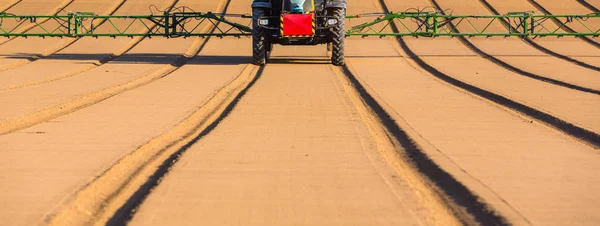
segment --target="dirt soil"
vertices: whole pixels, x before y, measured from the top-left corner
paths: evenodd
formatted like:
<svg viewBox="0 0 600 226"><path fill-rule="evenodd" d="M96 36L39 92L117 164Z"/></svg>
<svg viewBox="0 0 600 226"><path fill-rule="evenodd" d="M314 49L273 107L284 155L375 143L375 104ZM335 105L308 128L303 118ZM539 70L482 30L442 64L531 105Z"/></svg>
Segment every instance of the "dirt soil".
<svg viewBox="0 0 600 226"><path fill-rule="evenodd" d="M349 38L346 43L347 68L332 67L325 47L275 47L267 67L250 66L252 49L250 38L97 38L0 38L0 222L11 225L311 225L449 225L493 223L523 225L596 225L600 220L600 148L594 143L514 107L518 104L538 111L600 137L600 95L580 89L600 90L600 50L589 41L574 38L521 40L517 38L407 38ZM185 6L203 12L251 13L251 0L21 0L0 0L0 10L16 14L52 15L67 12L93 12L106 15L150 14L153 4L160 10ZM538 10L535 2L552 13L591 13L590 9L576 1L454 0L348 0L348 15L383 11L383 5L395 12L414 7L438 6L453 9L454 14L483 14ZM495 101L457 83L449 83L444 76L512 101L513 105ZM600 7L600 0L586 0L591 6ZM112 29L106 22L99 29L108 33ZM129 29L146 32L148 28L136 25ZM349 20L351 26L370 19ZM500 23L489 27L496 32L502 29ZM461 186L452 188L446 185L452 181ZM429 160L436 169L422 165ZM236 18L235 22L248 23L247 19ZM210 24L199 29L213 29Z"/></svg>

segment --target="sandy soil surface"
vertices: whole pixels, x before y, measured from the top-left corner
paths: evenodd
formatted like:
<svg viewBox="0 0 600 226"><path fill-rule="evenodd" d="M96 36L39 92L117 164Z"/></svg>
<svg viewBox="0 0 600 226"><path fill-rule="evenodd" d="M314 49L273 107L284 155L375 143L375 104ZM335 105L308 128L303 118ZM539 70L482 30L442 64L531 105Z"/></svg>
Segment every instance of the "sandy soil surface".
<svg viewBox="0 0 600 226"><path fill-rule="evenodd" d="M380 97L395 110L394 118L399 121L404 121L421 136L424 142L433 146L428 154L439 155L439 163L451 169L457 167L468 172L459 178L466 183L473 183L472 187L479 189L481 194L517 222L524 223L530 222L536 225L561 224L568 222L575 224L598 222L597 207L598 197L590 196L599 186L593 172L597 169L598 156L597 151L584 145L575 143L569 138L546 127L519 117L513 113L465 94L414 69L401 58L366 59L351 59L350 63L355 70ZM381 69L372 71L373 66ZM384 42L380 45L392 45Z"/></svg>
<svg viewBox="0 0 600 226"><path fill-rule="evenodd" d="M235 111L212 132L200 142L191 146L184 156L182 162L172 169L165 181L152 193L132 221L132 225L197 224L224 225L279 225L283 224L300 225L326 224L331 225L364 225L371 224L390 225L395 224L418 225L427 223L428 214L419 203L416 196L405 182L401 181L377 154L376 146L369 132L328 64L324 47L303 48L293 47L278 47L273 54L272 64L266 67L260 78L238 105ZM185 206L184 210L175 207Z"/></svg>
<svg viewBox="0 0 600 226"><path fill-rule="evenodd" d="M406 38L407 43L413 51L442 72L460 80L504 96L553 115L572 123L595 132L600 132L600 125L598 109L600 99L598 95L586 93L535 80L508 70L476 55L456 39L445 38L435 39L420 39ZM481 47L487 51L493 48L497 51L507 52L511 49L522 50L522 42L515 40L518 45L514 48L508 42L501 45L485 45ZM388 6L392 9L403 9L420 2L407 3L388 1ZM598 73L586 77L582 76L580 81L583 85L587 80L592 83L598 81ZM566 62L556 62L551 65L555 65L555 70L559 71L564 67L573 66ZM564 73L563 75L553 73L548 75L567 80L571 79L571 74ZM551 66L547 64L536 66L542 70L546 70ZM429 1L422 0L419 5L427 5ZM557 61L549 57L543 57L548 60ZM483 39L478 45L487 42ZM457 62L457 58L462 59Z"/></svg>
<svg viewBox="0 0 600 226"><path fill-rule="evenodd" d="M160 81L81 111L31 128L34 132L26 130L0 137L2 145L2 183L3 203L0 218L5 222L10 221L17 225L30 225L40 220L92 178L99 174L121 157L156 136L167 130L187 115L213 94L216 90L242 71L236 60L228 65L216 64L204 57L199 57L185 68ZM168 51L173 48L183 52L191 40L170 47L160 48L170 41L157 39L143 41L140 47L146 49L151 58L145 60L140 57L124 56L112 65L106 65L99 68L94 81L94 73L78 75L70 79L61 80L62 84L52 83L34 87L31 98L49 101L44 103L54 104L66 100L69 96L60 97L61 94L77 95L76 91L85 92L93 91L103 81L116 84L129 78L125 72L144 74L158 67L159 62L169 63L169 59L161 59L161 54L167 58L174 58L177 53ZM231 44L233 40L217 41L206 47L206 55L217 56L224 53L217 46ZM73 60L61 59L57 62L67 64L86 56L82 51L82 56L75 56ZM214 11L217 2L198 4L197 8L211 6ZM35 98L40 92L48 92L47 98ZM3 117L10 114L7 108L3 108ZM139 8L141 6L125 4L123 7ZM102 50L103 46L98 44L96 52ZM133 64L137 61L141 61L136 68ZM16 91L28 92L27 88ZM65 89L59 87L71 87L74 89ZM97 146L99 141L105 145ZM159 115L163 120L154 118ZM104 42L116 42L104 39ZM34 136L45 134L52 136ZM155 54L160 56L153 59ZM19 107L13 106L13 110Z"/></svg>
<svg viewBox="0 0 600 226"><path fill-rule="evenodd" d="M396 224L417 225L423 223L423 213L414 211L420 208L415 196L401 181L395 180L376 155L374 144L368 132L333 74L329 65L316 61L314 65L300 65L274 64L266 68L260 79L239 105L234 113L206 138L191 147L165 180L150 196L133 220L133 225L196 224L225 225L275 225L313 225L317 224L338 225ZM278 48L274 54L286 56L298 56L300 51L289 48ZM395 189L387 183L397 183L401 189ZM174 207L187 206L184 210ZM306 55L313 55L314 49Z"/></svg>
<svg viewBox="0 0 600 226"><path fill-rule="evenodd" d="M24 99L13 99L4 104L15 106L5 113L0 120L10 120L20 116L40 111L78 97L84 97L88 94L119 85L154 72L163 66L171 63L188 49L193 40L189 39L179 39L172 42L162 39L132 40L121 38L117 41L110 39L103 39L99 40L85 39L54 55L49 59L43 60L4 72L0 76L6 75L6 82L1 85L6 89L23 84L38 83L42 84L17 89L1 91L6 95L15 95ZM159 9L171 6L172 1L158 1L154 2L140 1L129 1L120 7L115 14L149 14L148 6L155 3ZM130 51L120 57L99 67L90 67L89 64L99 64L98 60L105 58L112 54L118 54L125 49ZM51 84L44 81L62 77L66 77ZM139 24L135 30L144 29ZM172 43L177 45L163 45L166 43ZM48 97L40 100L38 96ZM75 84L90 84L84 86ZM70 87L67 90L61 87Z"/></svg>
<svg viewBox="0 0 600 226"><path fill-rule="evenodd" d="M437 79L406 56L394 39L351 39L347 40L348 69L395 121L393 125L368 110L342 72L330 65L325 47L275 47L270 65L250 71L251 40L247 38L191 39L58 39L18 38L10 41L0 40L0 201L0 221L11 225L107 223L123 223L130 208L135 210L130 225L451 225L461 217L449 214L461 212L460 205L443 199L457 191L436 187L413 165L397 165L406 160L406 150L421 152L510 223L521 225L593 225L600 221L599 148L582 142L547 125ZM456 39L405 38L410 48L434 68L455 78L513 100L600 134L600 96L529 78L482 58ZM600 90L600 73L548 55L518 39L470 39L476 46L519 69L580 86ZM92 11L102 14L148 14L150 4L164 10L175 1L141 0L22 0L8 11L17 14L53 14L59 11ZM543 39L534 41L542 46L591 65L600 66L600 50L578 39ZM453 8L455 14L490 14L479 1L435 0L445 8ZM537 0L551 12L564 13L590 12L576 2L565 7L563 1ZM226 1L179 0L176 4L202 11L220 11ZM377 0L349 0L349 14L381 11ZM530 10L533 6L526 1L487 1L500 12ZM393 12L431 4L430 0L406 1L384 1ZM418 148L414 151L388 132L390 126L405 131ZM231 0L227 13L250 13L250 0ZM16 1L0 0L0 7L7 7ZM261 73L251 83L252 73ZM352 20L354 25L369 19ZM183 56L197 56L186 62ZM100 30L111 31L105 23ZM118 174L120 167L131 167Z"/></svg>
<svg viewBox="0 0 600 226"><path fill-rule="evenodd" d="M502 110L497 106L483 101L476 97L467 95L429 76L423 76L423 72L415 69L400 57L378 59L350 59L351 65L380 98L395 111L394 117L399 121L404 122L420 136L424 146L431 145L429 154L437 157L438 163L450 170L454 169L461 180L487 199L514 222L521 224L545 225L554 224L592 224L598 220L596 204L599 198L590 196L598 187L598 178L590 178L598 160L597 151L585 145L573 143L571 139L546 127L519 117L510 111ZM439 52L454 53L454 57L423 57L441 70L452 74L467 74L468 69L462 64L454 66L457 58L465 61L473 58L463 49L456 48L452 39L430 48L425 55ZM388 49L387 55L394 53L391 41L380 41L380 49ZM491 73L505 74L499 69L480 70L481 76ZM357 56L362 49L357 45L349 45L349 51ZM412 47L427 45L417 44L416 40L410 40ZM395 1L388 1L388 6L398 6ZM497 82L492 86L497 87L502 85L495 79L489 79ZM472 60L465 64L475 68ZM596 115L589 118L593 121L599 119ZM578 104L585 105L585 101ZM460 171L467 172L461 175Z"/></svg>
<svg viewBox="0 0 600 226"><path fill-rule="evenodd" d="M598 48L590 47L590 45L584 41L572 38L559 38L561 39L547 37L549 38L539 38L533 39L537 44L556 52L595 66L600 66L600 58L597 57L600 51ZM527 1L514 1L488 0L486 1L500 13L504 14L509 12L528 11L539 11ZM586 14L589 12L583 11L571 12L574 13ZM552 23L548 23L550 29L556 29ZM512 63L516 63L518 61L511 61ZM574 3L569 5L575 5Z"/></svg>
<svg viewBox="0 0 600 226"><path fill-rule="evenodd" d="M1 1L0 2L0 11L4 11L3 12L9 9L20 0L3 0Z"/></svg>
<svg viewBox="0 0 600 226"><path fill-rule="evenodd" d="M535 0L537 3L553 14L586 14L592 12L582 4L567 4L567 2L556 0ZM597 0L588 0L588 3L593 4L591 5L597 4Z"/></svg>
<svg viewBox="0 0 600 226"><path fill-rule="evenodd" d="M587 0L584 2L586 2L593 6L597 8L600 8L600 1L598 0Z"/></svg>
<svg viewBox="0 0 600 226"><path fill-rule="evenodd" d="M573 143L571 139L548 128L519 117L513 113L465 94L416 70L400 58L368 59L350 59L352 67L381 98L395 110L394 118L399 121L404 121L422 137L424 144L433 146L428 154L437 156L439 163L450 169L457 167L468 172L459 178L466 183L473 183L471 186L502 211L516 222L539 224L543 225L568 222L589 224L598 220L594 203L598 201L598 197L592 198L588 195L598 189L597 178L590 178L598 160L596 150L581 144ZM383 41L380 45L391 46L392 44ZM361 51L350 47L349 51ZM372 67L381 69L373 72ZM404 90L399 95L398 89Z"/></svg>
<svg viewBox="0 0 600 226"><path fill-rule="evenodd" d="M563 81L580 86L600 90L600 77L598 77L599 71L584 68L576 65L545 54L542 52L515 38L509 40L502 38L491 38L489 39L471 39L470 41L478 47L489 54L498 55L498 58L508 63L521 69L541 76ZM443 8L451 8L455 14L468 15L485 15L490 13L479 1L475 0L457 2L450 0L435 0ZM505 30L499 22L489 28L493 31L503 31ZM479 27L486 27L487 21L479 21ZM515 49L520 51L518 53L506 51ZM595 55L600 54L600 49L595 49ZM564 45L568 44L571 42L562 44ZM556 65L556 67L551 66Z"/></svg>

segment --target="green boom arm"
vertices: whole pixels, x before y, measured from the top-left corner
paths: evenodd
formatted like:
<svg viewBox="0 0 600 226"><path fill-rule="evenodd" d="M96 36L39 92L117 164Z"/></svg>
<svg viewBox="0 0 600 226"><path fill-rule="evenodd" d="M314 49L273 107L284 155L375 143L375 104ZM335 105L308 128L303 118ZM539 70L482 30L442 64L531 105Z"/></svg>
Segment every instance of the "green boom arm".
<svg viewBox="0 0 600 226"><path fill-rule="evenodd" d="M250 15L209 13L174 13L166 12L162 15L114 16L105 16L79 12L66 15L47 16L41 15L15 15L8 13L0 13L0 36L13 37L97 37L105 36L112 37L124 36L129 37L139 36L184 37L205 37L210 36L225 37L230 36L235 37L248 36L252 34ZM379 37L392 36L423 36L427 37L450 36L465 36L469 37L478 36L517 36L524 37L547 36L591 36L596 37L600 35L600 12L591 14L575 15L537 15L532 12L509 13L504 15L444 15L439 13L425 12L403 12L386 14L376 13L347 16L348 23L358 19L361 23L352 27L346 32L346 36L359 36L364 37L375 36ZM394 34L389 27L394 22L401 31ZM207 25L212 25L215 29L203 30ZM577 28L572 32L565 27ZM557 19L559 23L552 20Z"/></svg>

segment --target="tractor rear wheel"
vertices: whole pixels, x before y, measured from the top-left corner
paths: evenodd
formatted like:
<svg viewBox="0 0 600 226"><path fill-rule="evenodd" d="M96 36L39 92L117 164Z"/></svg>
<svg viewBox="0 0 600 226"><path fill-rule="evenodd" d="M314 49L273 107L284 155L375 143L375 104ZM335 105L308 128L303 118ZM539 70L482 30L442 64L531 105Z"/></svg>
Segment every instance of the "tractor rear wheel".
<svg viewBox="0 0 600 226"><path fill-rule="evenodd" d="M332 64L337 66L341 66L345 65L345 58L344 54L345 42L345 22L346 10L343 8L336 8L332 10L333 16L338 22L336 26L332 30L332 53L331 61L332 59Z"/></svg>
<svg viewBox="0 0 600 226"><path fill-rule="evenodd" d="M268 54L270 46L267 39L265 30L259 24L259 19L265 15L265 9L261 8L253 8L253 30L252 34L253 56L253 64L261 66L267 63Z"/></svg>

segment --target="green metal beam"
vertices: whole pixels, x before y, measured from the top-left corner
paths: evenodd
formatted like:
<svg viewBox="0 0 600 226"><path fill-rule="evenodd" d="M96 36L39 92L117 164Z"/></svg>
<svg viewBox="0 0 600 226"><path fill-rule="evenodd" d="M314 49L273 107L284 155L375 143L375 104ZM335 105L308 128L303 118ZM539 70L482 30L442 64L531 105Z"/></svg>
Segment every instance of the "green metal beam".
<svg viewBox="0 0 600 226"><path fill-rule="evenodd" d="M591 14L575 15L537 15L532 12L520 12L510 13L503 15L445 15L437 13L421 12L405 12L403 13L377 14L365 14L354 16L349 16L348 19L356 19L368 17L377 17L372 21L368 22L352 27L347 33L348 36L425 36L429 37L450 36L465 36L469 37L480 36L490 37L497 36L518 36L522 37L551 36L559 37L566 36L574 36L578 37L589 36L596 37L600 35L600 12ZM394 22L401 31L397 33L391 33L388 27ZM569 32L564 26L576 24L579 29L574 32ZM559 26L551 20L553 17L561 22ZM508 22L511 26L506 26L502 21ZM455 26L450 26L450 21Z"/></svg>
<svg viewBox="0 0 600 226"><path fill-rule="evenodd" d="M231 36L235 37L250 36L252 32L250 25L249 15L204 13L166 13L159 15L105 16L79 12L61 16L27 15L16 15L5 13L0 13L0 36L9 37L134 37L139 36L152 37L156 36L167 37L186 37L197 36L204 37L213 36L222 37ZM216 30L208 32L201 30L208 25L213 25ZM242 24L231 21L235 18L241 18L248 24ZM31 25L35 26L24 32L18 32ZM36 22L44 19L51 19L42 23Z"/></svg>
<svg viewBox="0 0 600 226"><path fill-rule="evenodd" d="M250 15L206 13L178 13L166 12L162 15L105 16L84 12L70 13L66 15L49 16L41 15L15 15L0 11L0 36L11 37L117 37L121 36L132 37L136 36L185 37L207 37L211 36L224 37L231 36L235 37L248 36L252 33ZM361 24L351 27L345 35L366 37L373 36L383 37L388 36L423 36L428 37L451 36L465 36L469 37L480 36L490 37L497 36L507 37L512 36L529 37L544 36L573 36L577 37L588 36L596 37L600 35L600 13L577 15L537 15L532 12L519 12L502 15L444 15L439 13L425 12L405 12L385 14L376 13L347 16L348 24L358 19ZM389 28L392 22L397 24L401 31L394 34ZM562 28L568 26L579 29L572 32ZM202 28L211 25L215 28L208 32ZM560 21L558 26L552 19Z"/></svg>

